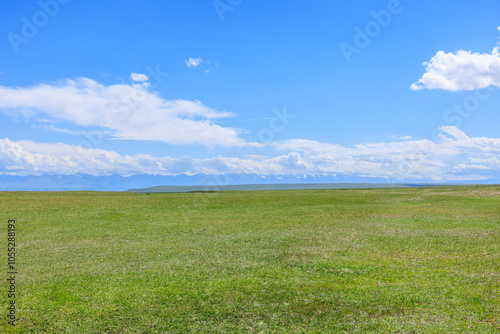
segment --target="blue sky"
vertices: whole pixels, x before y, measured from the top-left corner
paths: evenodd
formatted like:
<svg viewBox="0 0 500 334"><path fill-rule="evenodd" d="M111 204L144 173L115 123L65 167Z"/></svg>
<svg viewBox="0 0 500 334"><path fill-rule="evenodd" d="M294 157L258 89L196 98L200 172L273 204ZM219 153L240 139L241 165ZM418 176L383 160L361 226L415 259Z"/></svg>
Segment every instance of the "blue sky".
<svg viewBox="0 0 500 334"><path fill-rule="evenodd" d="M500 115L499 111L500 59L498 55L500 4L494 0L466 1L293 1L224 0L208 1L118 1L45 0L39 1L2 1L0 11L0 174L21 176L51 174L131 175L140 174L181 175L234 173L272 175L350 175L416 181L498 180L500 176Z"/></svg>

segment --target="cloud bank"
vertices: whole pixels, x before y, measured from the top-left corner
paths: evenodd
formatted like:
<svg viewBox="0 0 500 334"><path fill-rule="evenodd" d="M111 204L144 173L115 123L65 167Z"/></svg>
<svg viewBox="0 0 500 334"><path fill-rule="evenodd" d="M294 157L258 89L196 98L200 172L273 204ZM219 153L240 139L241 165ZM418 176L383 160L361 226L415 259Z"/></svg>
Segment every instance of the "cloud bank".
<svg viewBox="0 0 500 334"><path fill-rule="evenodd" d="M238 129L218 125L214 122L219 118L232 117L231 113L220 111L204 106L200 101L178 100L165 100L152 91L148 90L147 77L143 74L132 73L131 79L140 83L129 85L123 84L106 86L85 77L74 80L65 80L55 84L43 84L27 88L13 88L0 86L0 112L24 116L28 119L34 119L38 116L43 116L53 123L68 122L83 127L100 127L105 132L111 132L113 138L117 139L158 141L173 144L200 144L211 147L218 145L228 147L246 146L251 145L240 138Z"/></svg>
<svg viewBox="0 0 500 334"><path fill-rule="evenodd" d="M29 141L14 141L7 139L0 139L0 174L24 176L28 175L57 174L68 175L82 173L98 176L116 174L127 176L138 174L169 175L187 175L202 174L213 175L229 173L269 175L347 175L371 178L385 178L392 182L407 180L432 180L438 182L468 180L484 180L500 177L500 138L471 138L454 126L441 127L441 141L437 143L429 140L414 140L383 143L360 144L353 147L349 147L300 139L295 139L269 143L271 147L283 153L274 157L243 158L227 157L218 157L203 159L188 157L176 158L168 157L155 157L143 154L134 156L122 155L115 152L99 149L87 149L82 147L64 144L42 144Z"/></svg>

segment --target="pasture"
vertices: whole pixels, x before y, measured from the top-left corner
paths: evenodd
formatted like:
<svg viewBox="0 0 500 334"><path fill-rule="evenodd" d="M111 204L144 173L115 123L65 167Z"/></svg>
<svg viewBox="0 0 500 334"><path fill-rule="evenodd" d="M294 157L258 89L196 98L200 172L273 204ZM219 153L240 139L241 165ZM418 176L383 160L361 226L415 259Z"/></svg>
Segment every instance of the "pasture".
<svg viewBox="0 0 500 334"><path fill-rule="evenodd" d="M5 315L0 323L0 333L457 333L461 332L492 333L500 331L500 186L455 186L447 187L373 189L341 189L198 193L142 194L103 192L0 192L0 216L4 225L1 247L5 265L3 277L7 277L7 220L16 219L16 302L18 323L11 327ZM0 301L6 315L8 301L8 283L4 280Z"/></svg>

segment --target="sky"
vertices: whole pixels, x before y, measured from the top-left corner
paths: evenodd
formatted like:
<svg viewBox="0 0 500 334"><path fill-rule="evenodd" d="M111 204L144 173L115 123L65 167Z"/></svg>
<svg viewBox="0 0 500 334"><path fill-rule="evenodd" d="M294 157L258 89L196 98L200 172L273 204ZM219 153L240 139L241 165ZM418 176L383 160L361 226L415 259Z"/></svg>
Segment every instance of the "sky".
<svg viewBox="0 0 500 334"><path fill-rule="evenodd" d="M287 175L303 177L344 175L369 180L374 178L405 182L500 181L500 93L500 2L493 0L461 1L390 0L340 1L311 0L305 1L224 0L194 1L152 0L136 1L28 0L0 2L0 175L26 177L30 176L87 174L94 176L119 175L221 175L225 174L274 176Z"/></svg>

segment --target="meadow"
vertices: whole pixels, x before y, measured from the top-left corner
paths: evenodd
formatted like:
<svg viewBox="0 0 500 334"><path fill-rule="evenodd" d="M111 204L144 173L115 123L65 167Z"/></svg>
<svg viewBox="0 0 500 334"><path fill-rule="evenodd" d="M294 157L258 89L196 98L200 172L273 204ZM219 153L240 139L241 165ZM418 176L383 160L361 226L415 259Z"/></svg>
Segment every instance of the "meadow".
<svg viewBox="0 0 500 334"><path fill-rule="evenodd" d="M442 187L375 189L342 189L152 194L109 192L0 192L0 221L4 226L1 247L5 265L3 277L7 277L7 221L16 219L16 285L17 325L12 327L3 316L0 325L0 333L464 333L499 333L500 326L500 186L455 186ZM0 297L3 313L7 315L8 283L4 278Z"/></svg>

